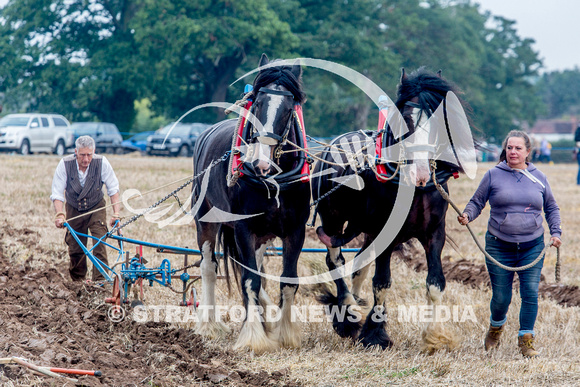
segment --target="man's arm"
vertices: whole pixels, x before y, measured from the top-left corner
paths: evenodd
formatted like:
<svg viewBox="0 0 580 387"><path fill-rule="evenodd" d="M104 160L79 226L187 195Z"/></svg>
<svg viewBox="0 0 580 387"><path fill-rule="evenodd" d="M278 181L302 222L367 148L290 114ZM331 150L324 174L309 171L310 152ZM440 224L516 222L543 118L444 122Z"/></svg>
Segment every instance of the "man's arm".
<svg viewBox="0 0 580 387"><path fill-rule="evenodd" d="M105 184L107 189L107 194L109 195L113 209L113 214L109 224L112 228L116 221L120 219L120 204L119 183L117 178L112 167L107 159L103 155L102 168L102 180Z"/></svg>
<svg viewBox="0 0 580 387"><path fill-rule="evenodd" d="M55 227L62 228L66 216L63 210L64 204L64 193L66 185L66 178L67 180L66 169L64 164L64 160L61 159L55 171L53 179L50 198L52 200L55 211L55 219L54 217Z"/></svg>
<svg viewBox="0 0 580 387"><path fill-rule="evenodd" d="M114 226L116 221L120 219L120 196L119 192L118 192L111 196L110 197L110 198L113 210L113 214L110 221L110 226L112 227Z"/></svg>

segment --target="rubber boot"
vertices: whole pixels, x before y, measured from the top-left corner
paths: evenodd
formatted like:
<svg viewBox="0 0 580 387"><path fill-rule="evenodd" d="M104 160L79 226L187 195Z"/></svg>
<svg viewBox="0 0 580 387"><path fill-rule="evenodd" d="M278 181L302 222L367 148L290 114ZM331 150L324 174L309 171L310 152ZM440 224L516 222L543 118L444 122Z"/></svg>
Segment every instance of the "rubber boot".
<svg viewBox="0 0 580 387"><path fill-rule="evenodd" d="M539 356L539 352L536 351L533 346L535 338L531 333L527 333L522 336L518 336L518 346L520 349L523 356L530 358Z"/></svg>
<svg viewBox="0 0 580 387"><path fill-rule="evenodd" d="M489 329L485 338L484 346L486 351L488 351L496 348L499 344L501 335L502 335L505 324L499 327L494 327L490 325Z"/></svg>

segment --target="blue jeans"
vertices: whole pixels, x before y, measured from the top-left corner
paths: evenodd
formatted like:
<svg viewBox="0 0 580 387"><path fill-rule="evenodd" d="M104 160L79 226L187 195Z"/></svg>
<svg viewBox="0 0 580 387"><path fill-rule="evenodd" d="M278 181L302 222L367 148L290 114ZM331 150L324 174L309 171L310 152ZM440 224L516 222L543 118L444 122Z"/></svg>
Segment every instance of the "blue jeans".
<svg viewBox="0 0 580 387"><path fill-rule="evenodd" d="M510 267L517 267L526 265L532 262L537 258L544 248L543 235L529 242L517 243L512 243L504 241L486 232L486 252L499 262ZM534 266L522 271L517 271L520 283L520 294L522 301L519 317L520 326L518 335L522 336L527 333L532 333L535 337L534 326L538 311L538 293L541 271L543 265L544 257ZM491 315L490 320L491 326L498 327L504 325L507 320L508 309L511 302L514 272L503 269L499 267L486 258L486 263L492 287L492 298L490 304Z"/></svg>
<svg viewBox="0 0 580 387"><path fill-rule="evenodd" d="M576 155L579 168L577 176L577 184L580 185L580 149Z"/></svg>

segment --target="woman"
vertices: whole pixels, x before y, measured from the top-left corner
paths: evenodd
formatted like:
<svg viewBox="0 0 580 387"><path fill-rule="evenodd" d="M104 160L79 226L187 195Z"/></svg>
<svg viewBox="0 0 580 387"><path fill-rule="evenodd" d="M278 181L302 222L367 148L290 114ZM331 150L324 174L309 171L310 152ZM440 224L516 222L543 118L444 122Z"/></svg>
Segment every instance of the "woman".
<svg viewBox="0 0 580 387"><path fill-rule="evenodd" d="M542 224L542 209L548 223L551 236L550 242L557 248L561 245L560 213L546 176L535 167L529 160L532 147L529 137L523 131L510 131L503 143L503 149L498 165L486 172L477 190L458 219L460 224L465 225L478 217L489 200L491 208L486 237L486 252L505 266L517 267L529 264L537 258L544 248L544 230ZM522 302L519 319L518 345L524 357L535 357L539 354L534 348L534 326L538 310L538 291L541 271L544 261L543 257L535 266L518 272ZM486 262L492 287L490 326L484 342L485 349L489 350L497 347L507 319L506 315L511 302L514 273L501 268L486 258Z"/></svg>

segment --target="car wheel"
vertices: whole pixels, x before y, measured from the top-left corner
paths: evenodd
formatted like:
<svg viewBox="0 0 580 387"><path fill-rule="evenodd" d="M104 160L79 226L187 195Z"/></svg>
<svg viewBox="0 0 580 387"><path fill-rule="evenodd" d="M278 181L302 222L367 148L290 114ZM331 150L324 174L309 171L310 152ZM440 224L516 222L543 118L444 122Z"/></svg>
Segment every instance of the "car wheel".
<svg viewBox="0 0 580 387"><path fill-rule="evenodd" d="M179 149L179 153L178 151L177 156L182 157L188 157L189 155L189 147L185 145L184 145Z"/></svg>
<svg viewBox="0 0 580 387"><path fill-rule="evenodd" d="M59 140L55 148L54 153L59 156L63 156L65 152L65 146L63 141L61 140Z"/></svg>
<svg viewBox="0 0 580 387"><path fill-rule="evenodd" d="M115 153L118 155L123 155L125 153L124 148L119 146L119 147L116 148Z"/></svg>
<svg viewBox="0 0 580 387"><path fill-rule="evenodd" d="M19 153L23 155L27 155L30 154L30 150L29 141L26 139L24 139L21 144L19 151Z"/></svg>

